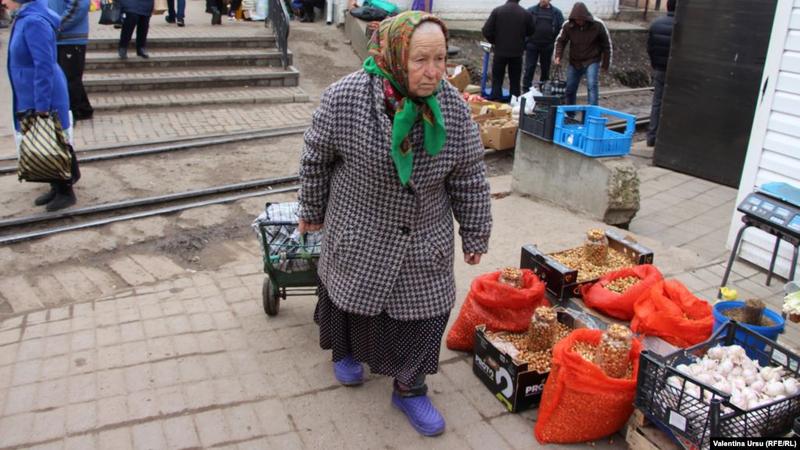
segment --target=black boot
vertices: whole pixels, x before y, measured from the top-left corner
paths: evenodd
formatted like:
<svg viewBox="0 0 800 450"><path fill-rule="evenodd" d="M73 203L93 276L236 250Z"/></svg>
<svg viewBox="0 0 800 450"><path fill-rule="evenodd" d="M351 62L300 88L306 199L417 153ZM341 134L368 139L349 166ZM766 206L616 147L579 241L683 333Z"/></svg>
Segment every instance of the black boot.
<svg viewBox="0 0 800 450"><path fill-rule="evenodd" d="M149 58L149 54L145 48L140 48L142 49L137 49L137 56L147 59Z"/></svg>
<svg viewBox="0 0 800 450"><path fill-rule="evenodd" d="M46 210L50 212L66 208L75 204L76 202L76 197L71 185L57 185L55 197L46 205Z"/></svg>
<svg viewBox="0 0 800 450"><path fill-rule="evenodd" d="M51 182L49 191L37 197L34 202L35 206L40 206L48 204L56 195L56 185Z"/></svg>
<svg viewBox="0 0 800 450"><path fill-rule="evenodd" d="M211 24L214 25L221 25L221 16L222 16L221 12L218 8L214 7L212 9L211 7L212 13Z"/></svg>
<svg viewBox="0 0 800 450"><path fill-rule="evenodd" d="M120 59L127 59L127 53L128 49L125 47L119 47L118 50L118 54Z"/></svg>

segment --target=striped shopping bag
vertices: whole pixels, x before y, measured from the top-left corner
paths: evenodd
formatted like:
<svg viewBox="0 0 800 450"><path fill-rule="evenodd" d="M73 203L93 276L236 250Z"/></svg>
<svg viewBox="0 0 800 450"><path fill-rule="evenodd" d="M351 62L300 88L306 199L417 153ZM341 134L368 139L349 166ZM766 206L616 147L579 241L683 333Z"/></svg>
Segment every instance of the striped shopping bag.
<svg viewBox="0 0 800 450"><path fill-rule="evenodd" d="M32 114L28 114L20 119L20 127L22 138L19 148L17 173L20 180L35 182L69 181L73 178L74 153L67 141L66 135L55 112L47 117L43 117Z"/></svg>

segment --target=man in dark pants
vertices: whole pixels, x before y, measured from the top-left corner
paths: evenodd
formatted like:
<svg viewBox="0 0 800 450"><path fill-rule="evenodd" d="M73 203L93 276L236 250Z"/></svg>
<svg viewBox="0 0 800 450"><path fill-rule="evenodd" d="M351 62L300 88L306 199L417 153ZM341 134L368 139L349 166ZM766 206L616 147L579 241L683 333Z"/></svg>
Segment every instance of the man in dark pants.
<svg viewBox="0 0 800 450"><path fill-rule="evenodd" d="M522 56L525 50L525 39L534 33L533 17L523 8L519 4L519 0L508 0L507 3L493 10L482 29L483 36L493 45L494 54L492 68L492 89L490 97L493 100L499 100L503 93L502 88L507 67L509 75L510 95L520 96L520 81L522 73Z"/></svg>
<svg viewBox="0 0 800 450"><path fill-rule="evenodd" d="M550 67L556 38L564 22L564 18L561 10L551 4L550 0L540 0L538 4L527 10L533 16L534 26L534 34L526 40L525 70L522 83L523 87L523 93L528 91L532 85L537 63L541 65L540 82L549 80Z"/></svg>
<svg viewBox="0 0 800 450"><path fill-rule="evenodd" d="M177 23L177 26L181 27L185 27L185 16L186 0L172 0L167 0L168 9L168 13L165 17L166 23ZM177 11L176 8L176 1L177 1Z"/></svg>
<svg viewBox="0 0 800 450"><path fill-rule="evenodd" d="M88 15L90 0L48 0L48 7L61 17L61 27L57 35L58 61L67 79L70 102L70 109L75 121L91 119L93 115L93 110L82 82L82 78L85 66L85 60L89 29Z"/></svg>
<svg viewBox="0 0 800 450"><path fill-rule="evenodd" d="M650 25L647 47L653 73L654 92L650 118L650 125L647 134L647 144L650 148L655 146L660 117L665 78L670 51L674 20L674 13L677 0L667 0L667 15L658 18Z"/></svg>
<svg viewBox="0 0 800 450"><path fill-rule="evenodd" d="M322 9L325 7L325 0L303 0L303 9L304 13L301 22L314 22L315 12L314 8L316 7Z"/></svg>

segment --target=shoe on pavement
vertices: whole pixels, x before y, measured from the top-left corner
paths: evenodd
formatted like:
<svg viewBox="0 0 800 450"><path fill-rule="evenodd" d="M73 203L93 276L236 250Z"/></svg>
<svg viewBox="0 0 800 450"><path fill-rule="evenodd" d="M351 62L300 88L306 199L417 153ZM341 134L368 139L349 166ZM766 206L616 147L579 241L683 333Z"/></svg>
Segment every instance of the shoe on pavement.
<svg viewBox="0 0 800 450"><path fill-rule="evenodd" d="M127 59L127 48L121 47L119 47L118 50L118 54L120 59Z"/></svg>
<svg viewBox="0 0 800 450"><path fill-rule="evenodd" d="M165 21L168 23L172 24L176 22L176 18L168 15L165 16Z"/></svg>
<svg viewBox="0 0 800 450"><path fill-rule="evenodd" d="M412 426L421 435L430 437L442 434L446 428L446 424L444 418L434 406L427 395L414 396L410 397L402 397L395 391L392 392L392 404L404 413Z"/></svg>
<svg viewBox="0 0 800 450"><path fill-rule="evenodd" d="M334 374L336 378L342 385L349 386L353 386L363 384L364 373L362 364L356 361L349 354L346 357L339 361L334 362Z"/></svg>
<svg viewBox="0 0 800 450"><path fill-rule="evenodd" d="M37 197L33 203L37 206L42 206L48 204L56 195L56 190L55 186L51 184L49 191Z"/></svg>
<svg viewBox="0 0 800 450"><path fill-rule="evenodd" d="M47 202L46 210L50 212L66 208L75 204L76 202L76 198L72 186L57 187L55 196L48 204Z"/></svg>
<svg viewBox="0 0 800 450"><path fill-rule="evenodd" d="M147 59L149 58L149 55L146 49L142 48L144 49L137 50L137 55L142 58Z"/></svg>
<svg viewBox="0 0 800 450"><path fill-rule="evenodd" d="M185 25L184 19L183 18L179 18L178 20L177 18L177 26L180 27L184 27Z"/></svg>

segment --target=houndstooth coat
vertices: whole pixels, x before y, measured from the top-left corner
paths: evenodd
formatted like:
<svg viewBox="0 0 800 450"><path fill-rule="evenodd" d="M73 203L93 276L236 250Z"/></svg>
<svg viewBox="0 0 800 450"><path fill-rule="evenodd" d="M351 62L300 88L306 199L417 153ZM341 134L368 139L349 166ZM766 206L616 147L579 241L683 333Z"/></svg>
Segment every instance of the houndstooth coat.
<svg viewBox="0 0 800 450"><path fill-rule="evenodd" d="M447 133L445 147L433 158L422 148L423 136L421 123L417 122L409 136L414 150L414 166L411 180L406 187L401 184L390 155L391 122L386 113L381 79L359 71L345 77L327 89L304 137L305 143L301 161L300 217L310 223L324 223L325 236L318 272L333 302L341 309L353 314L376 315L385 312L397 320L419 320L448 314L456 299L453 269L454 245L453 216L459 222L463 253L487 253L491 227L490 192L483 160L483 148L477 127L459 93L446 82L438 96Z"/></svg>

